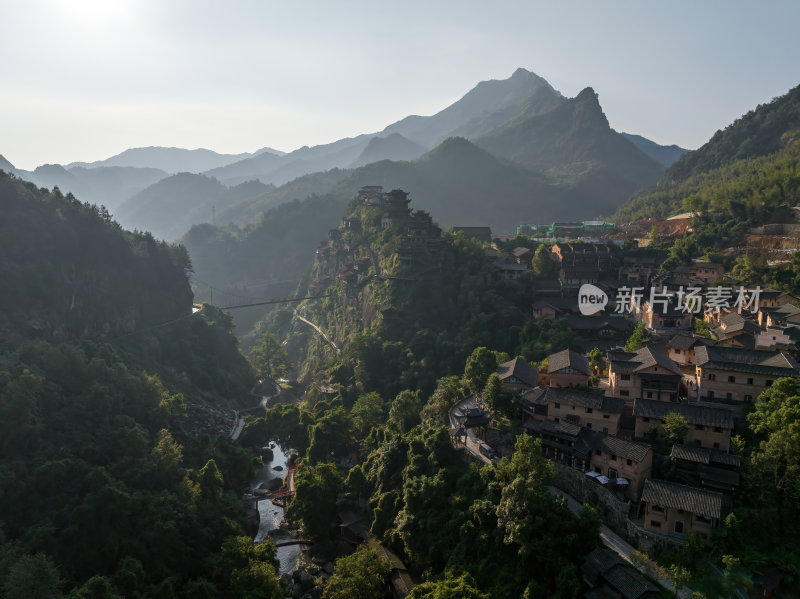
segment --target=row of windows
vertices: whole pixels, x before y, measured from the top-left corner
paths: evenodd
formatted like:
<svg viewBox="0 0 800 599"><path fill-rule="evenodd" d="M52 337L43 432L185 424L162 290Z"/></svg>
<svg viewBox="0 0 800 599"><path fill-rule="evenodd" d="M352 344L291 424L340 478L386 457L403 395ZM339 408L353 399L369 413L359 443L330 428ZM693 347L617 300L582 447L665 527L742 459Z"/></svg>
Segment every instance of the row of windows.
<svg viewBox="0 0 800 599"><path fill-rule="evenodd" d="M722 428L718 426L712 427L709 426L708 428L711 429L713 428L713 432L718 433L722 433ZM706 426L699 424L695 424L694 427L695 430L706 430ZM647 423L651 422L651 417L642 417L643 422ZM655 422L661 423L661 419L655 419Z"/></svg>
<svg viewBox="0 0 800 599"><path fill-rule="evenodd" d="M706 378L710 381L716 381L716 373L709 373ZM727 378L727 382L732 383L736 382L736 375L729 375ZM754 378L748 376L746 384L750 385L754 385ZM765 386L770 387L773 382L772 380L765 380Z"/></svg>
<svg viewBox="0 0 800 599"><path fill-rule="evenodd" d="M593 412L593 408L589 407L585 407L585 413L590 414L594 413ZM559 409L561 408L561 404L557 402L554 402L554 409ZM603 414L603 418L606 419L610 419L610 415L608 414ZM577 408L573 404L572 409L574 410Z"/></svg>
<svg viewBox="0 0 800 599"><path fill-rule="evenodd" d="M708 400L714 400L716 396L713 390L706 391ZM752 395L746 394L748 395L744 395L744 400L747 404L752 402ZM726 395L726 400L733 400L733 394L729 391ZM771 385L771 381L767 381L770 383Z"/></svg>

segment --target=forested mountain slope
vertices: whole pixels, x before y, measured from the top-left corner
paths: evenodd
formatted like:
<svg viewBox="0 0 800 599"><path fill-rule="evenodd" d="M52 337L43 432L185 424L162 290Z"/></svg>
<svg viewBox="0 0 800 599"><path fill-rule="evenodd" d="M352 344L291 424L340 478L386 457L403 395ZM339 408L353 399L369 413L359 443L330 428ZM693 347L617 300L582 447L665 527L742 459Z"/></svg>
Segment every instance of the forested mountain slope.
<svg viewBox="0 0 800 599"><path fill-rule="evenodd" d="M699 149L684 155L666 171L658 184L637 194L616 213L615 220L622 222L650 216L665 217L683 210L724 209L739 202L750 204L756 209L780 203L796 204L796 149L792 149L800 137L800 86L767 104L758 106L715 135Z"/></svg>
<svg viewBox="0 0 800 599"><path fill-rule="evenodd" d="M187 271L190 266L185 249L156 241L151 235L125 232L107 214L95 207L2 174L0 178L0 252L3 276L0 281L0 593L5 597L155 597L240 596L255 584L271 597L279 597L273 544L254 545L244 533L244 515L237 492L251 479L253 464L250 454L229 443L230 407L239 403L254 382L251 368L237 349L229 317L210 307L192 315Z"/></svg>

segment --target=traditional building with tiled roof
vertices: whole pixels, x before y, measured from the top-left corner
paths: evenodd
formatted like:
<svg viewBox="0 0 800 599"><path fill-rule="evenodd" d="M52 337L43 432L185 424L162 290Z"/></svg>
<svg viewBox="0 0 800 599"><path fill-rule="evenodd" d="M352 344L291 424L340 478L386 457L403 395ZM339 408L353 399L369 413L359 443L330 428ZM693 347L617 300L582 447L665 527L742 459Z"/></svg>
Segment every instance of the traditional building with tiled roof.
<svg viewBox="0 0 800 599"><path fill-rule="evenodd" d="M587 342L587 348L595 345L602 348L610 348L614 342L621 342L628 338L632 329L630 321L620 315L607 315L603 313L597 315L589 316L570 314L565 314L564 319L568 327Z"/></svg>
<svg viewBox="0 0 800 599"><path fill-rule="evenodd" d="M553 387L587 386L591 375L591 371L587 359L581 354L569 349L564 350L548 356L547 379L547 383Z"/></svg>
<svg viewBox="0 0 800 599"><path fill-rule="evenodd" d="M655 479L648 479L645 483L641 498L644 523L646 529L660 532L681 534L696 533L708 539L713 529L718 527L722 518L726 515L726 500L723 494L689 486Z"/></svg>
<svg viewBox="0 0 800 599"><path fill-rule="evenodd" d="M792 377L800 375L800 365L791 355L775 351L724 347L713 347L698 347L695 352L696 356L697 397L698 401L719 403L736 406L752 402L779 377Z"/></svg>
<svg viewBox="0 0 800 599"><path fill-rule="evenodd" d="M582 389L549 387L542 393L529 393L525 395L528 406L528 413L536 420L566 421L590 429L613 435L617 435L620 419L624 405L624 400L613 397L606 397L598 393Z"/></svg>
<svg viewBox="0 0 800 599"><path fill-rule="evenodd" d="M538 369L530 364L521 357L517 357L498 366L496 371L500 378L503 386L503 390L507 392L524 391L528 390L538 385Z"/></svg>
<svg viewBox="0 0 800 599"><path fill-rule="evenodd" d="M683 372L690 370L694 375L694 367L696 363L695 352L696 347L703 345L714 345L713 341L703 337L687 334L680 334L672 337L667 344L668 354L669 358L675 362Z"/></svg>
<svg viewBox="0 0 800 599"><path fill-rule="evenodd" d="M671 402L678 401L682 374L678 366L665 354L648 346L633 352L608 352L609 372L609 395L630 400L637 398L645 398Z"/></svg>
<svg viewBox="0 0 800 599"><path fill-rule="evenodd" d="M670 403L644 399L637 399L634 404L633 414L635 419L635 437L641 439L647 439L654 429L660 435L664 436L663 421L667 414L677 413L683 416L689 425L689 429L684 440L685 444L725 451L729 451L731 434L734 424L733 412L722 408L683 403Z"/></svg>
<svg viewBox="0 0 800 599"><path fill-rule="evenodd" d="M672 448L670 456L676 467L678 477L691 485L722 492L732 492L739 486L740 477L738 472L741 460L740 456L714 449L685 445L675 445Z"/></svg>
<svg viewBox="0 0 800 599"><path fill-rule="evenodd" d="M653 452L649 444L627 441L620 438L583 428L578 425L563 421L539 421L529 418L523 425L526 432L541 439L543 454L549 459L583 471L595 472L611 479L611 484L616 484L617 479L623 479L627 486L627 494L633 499L637 499L644 483L652 470Z"/></svg>
<svg viewBox="0 0 800 599"><path fill-rule="evenodd" d="M765 307L760 305L758 313L758 322L761 327L765 328L791 324L800 324L800 308L790 303L786 303L775 307Z"/></svg>
<svg viewBox="0 0 800 599"><path fill-rule="evenodd" d="M591 589L584 595L584 599L658 599L662 596L658 587L615 553L603 547L598 547L585 557L584 562L581 569L584 581Z"/></svg>
<svg viewBox="0 0 800 599"><path fill-rule="evenodd" d="M678 305L677 297L672 291L663 296L656 292L653 297L646 295L640 306L634 308L634 314L647 328L660 333L666 333L678 331L690 331L693 317L692 312L685 310Z"/></svg>

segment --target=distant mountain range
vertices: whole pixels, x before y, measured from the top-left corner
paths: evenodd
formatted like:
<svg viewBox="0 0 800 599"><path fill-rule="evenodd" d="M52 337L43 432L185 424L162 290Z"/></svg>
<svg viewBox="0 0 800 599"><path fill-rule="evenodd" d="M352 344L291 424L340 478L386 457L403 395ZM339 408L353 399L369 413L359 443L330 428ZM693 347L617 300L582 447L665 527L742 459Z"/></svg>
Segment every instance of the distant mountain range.
<svg viewBox="0 0 800 599"><path fill-rule="evenodd" d="M361 157L350 165L308 175L258 197L231 207L220 214L218 221L242 224L285 201L329 192L339 198L352 197L362 185L376 184L410 190L416 206L427 209L442 226L490 225L496 233L510 233L522 222L546 222L558 219L590 218L614 212L632 193L658 181L665 167L639 149L632 141L611 129L594 91L589 87L575 98L564 98L541 78L519 69L509 80L482 83L449 108L431 117L410 117L387 127L381 134L389 137L356 137L306 151L306 160L328 160L330 164L343 164L363 146ZM437 138L450 128L456 131L471 131L475 138L451 137L413 161L425 141ZM237 163L214 172L224 180L224 171L241 168L244 163ZM479 98L486 103L483 111L475 100ZM664 148L651 142L650 151ZM477 135L489 127L494 127L487 134ZM246 170L237 170L238 176L245 176Z"/></svg>
<svg viewBox="0 0 800 599"><path fill-rule="evenodd" d="M622 132L621 135L636 146L639 150L664 166L668 167L677 161L681 156L690 151L676 145L664 146L658 144L639 135L631 134Z"/></svg>
<svg viewBox="0 0 800 599"><path fill-rule="evenodd" d="M173 241L181 237L192 225L212 221L216 210L221 210L240 201L257 196L268 191L272 188L258 181L245 182L229 188L213 178L202 174L180 173L161 180L136 194L121 205L115 213L116 220L126 228L150 231L157 238Z"/></svg>
<svg viewBox="0 0 800 599"><path fill-rule="evenodd" d="M104 205L125 225L150 230L156 235L177 238L193 224L210 221L213 205L219 221L244 224L281 203L315 194L352 195L361 184L377 184L409 190L422 208L430 209L443 225L489 224L499 232L510 232L518 223L559 218L588 218L616 210L632 193L659 180L665 164L682 149L658 145L638 136L620 134L612 130L591 87L574 98L566 98L540 76L520 68L507 79L481 82L456 102L431 116L409 116L377 132L284 153L266 147L251 154L220 154L210 150L155 147L130 149L100 162L42 166L31 172L16 169L5 160L0 167L36 184L73 193L82 200ZM229 194L227 190L257 179L264 187L249 184ZM197 175L174 179L179 172ZM258 194L244 198L244 190Z"/></svg>
<svg viewBox="0 0 800 599"><path fill-rule="evenodd" d="M199 173L266 153L281 156L285 153L269 148L263 148L253 153L231 154L220 154L211 150L201 148L192 150L172 147L152 147L145 147L128 149L107 159L89 163L77 162L66 165L67 169L77 166L91 168L114 166L124 166L142 168L156 168L171 174L182 172Z"/></svg>

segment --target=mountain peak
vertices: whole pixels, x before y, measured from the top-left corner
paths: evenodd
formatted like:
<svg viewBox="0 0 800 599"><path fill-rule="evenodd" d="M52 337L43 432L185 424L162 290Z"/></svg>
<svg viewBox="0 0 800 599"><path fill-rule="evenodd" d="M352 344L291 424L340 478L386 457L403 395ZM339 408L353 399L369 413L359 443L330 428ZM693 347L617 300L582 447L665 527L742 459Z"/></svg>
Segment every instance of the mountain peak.
<svg viewBox="0 0 800 599"><path fill-rule="evenodd" d="M16 170L13 164L4 157L5 156L0 155L0 169L10 173L14 172Z"/></svg>
<svg viewBox="0 0 800 599"><path fill-rule="evenodd" d="M609 126L607 118L603 111L599 101L598 95L592 87L585 87L572 101L575 116L580 118L583 122L594 122L604 128L608 128Z"/></svg>
<svg viewBox="0 0 800 599"><path fill-rule="evenodd" d="M595 101L599 105L598 95L592 87L585 87L575 98L576 101L584 101L591 100Z"/></svg>

